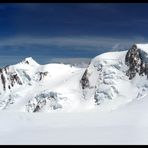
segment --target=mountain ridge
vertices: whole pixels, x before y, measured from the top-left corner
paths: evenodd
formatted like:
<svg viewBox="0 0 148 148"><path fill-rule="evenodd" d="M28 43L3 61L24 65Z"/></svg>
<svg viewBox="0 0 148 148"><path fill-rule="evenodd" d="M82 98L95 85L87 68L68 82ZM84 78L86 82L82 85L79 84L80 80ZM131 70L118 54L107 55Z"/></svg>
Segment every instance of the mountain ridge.
<svg viewBox="0 0 148 148"><path fill-rule="evenodd" d="M110 52L104 53L93 58L87 68L81 68L66 64L49 64L41 65L35 61L32 57L28 57L24 59L18 64L6 66L0 69L0 77L1 75L0 84L0 109L3 110L7 109L13 111L13 110L29 112L42 112L64 111L68 112L75 111L88 111L96 109L100 111L107 111L118 108L118 107L130 102L135 99L137 99L141 96L146 94L148 89L147 74L147 50L148 44L134 44L128 51Z"/></svg>

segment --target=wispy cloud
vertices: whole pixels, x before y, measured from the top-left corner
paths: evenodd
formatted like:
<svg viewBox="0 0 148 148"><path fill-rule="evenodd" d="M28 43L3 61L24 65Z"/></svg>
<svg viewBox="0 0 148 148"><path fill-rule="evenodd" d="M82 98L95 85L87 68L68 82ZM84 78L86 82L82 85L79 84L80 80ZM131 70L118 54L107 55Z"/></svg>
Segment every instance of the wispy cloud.
<svg viewBox="0 0 148 148"><path fill-rule="evenodd" d="M0 46L1 48L6 46L13 47L20 47L20 51L22 46L34 46L34 45L38 46L38 45L42 46L46 46L50 48L52 45L52 47L54 46L64 48L65 46L67 50L69 48L67 47L73 47L73 49L78 50L100 50L100 47L102 50L102 48L110 50L117 50L119 47L122 48L129 46L134 43L143 43L147 42L147 39L142 37L121 38L109 37L97 37L99 36L92 37L83 36L79 37L47 37L43 38L35 37L17 37L4 39L0 39Z"/></svg>
<svg viewBox="0 0 148 148"><path fill-rule="evenodd" d="M53 62L71 63L78 64L84 67L87 65L89 60L95 56L104 52L111 51L115 51L128 49L132 44L137 43L147 43L147 39L143 37L138 36L128 38L116 37L112 37L90 36L86 36L72 37L68 36L70 37L46 37L42 38L36 37L20 37L6 38L0 39L0 53L6 46L10 53L13 53L13 49L17 49L16 54L15 53L11 56L11 54L4 54L8 56L3 56L2 52L0 58L1 59L0 64L0 66L8 65L17 63L27 56L32 56L36 61L42 64ZM17 54L19 51L23 51L20 55ZM26 55L24 51L23 50L30 53ZM72 53L70 55L64 56L68 53ZM47 52L47 48L52 49ZM50 51L54 50L57 52L55 53ZM38 55L33 54L37 51ZM43 50L45 50L44 46L46 46L46 52ZM27 48L28 46L30 50L26 50ZM58 50L54 48L54 47L58 47ZM46 54L41 54L45 52ZM86 59L83 58L85 57Z"/></svg>

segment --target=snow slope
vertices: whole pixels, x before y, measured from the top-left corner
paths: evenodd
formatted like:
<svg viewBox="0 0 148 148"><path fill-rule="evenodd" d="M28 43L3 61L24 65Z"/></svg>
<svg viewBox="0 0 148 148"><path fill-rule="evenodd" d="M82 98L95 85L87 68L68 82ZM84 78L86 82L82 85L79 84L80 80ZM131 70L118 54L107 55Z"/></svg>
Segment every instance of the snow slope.
<svg viewBox="0 0 148 148"><path fill-rule="evenodd" d="M148 72L147 58L148 52L148 44L135 44L128 51L104 53L92 59L87 68L80 68L65 64L52 64L40 65L30 57L17 64L4 67L0 70L0 121L0 144L73 144L90 144L94 145L99 144L148 144L148 108L147 110L148 102L148 78L147 80Z"/></svg>
<svg viewBox="0 0 148 148"><path fill-rule="evenodd" d="M42 144L43 145L47 144L60 145L78 145L76 144L83 145L89 145L87 144L96 145L103 144L108 145L115 144L113 145L120 144L125 145L130 144L135 145L139 144L143 145L148 144L148 108L147 110L148 103L147 96L138 100L136 100L116 110L109 112L99 112L95 111L83 112L74 112L68 113L64 112L40 113L31 113L15 112L17 113L5 111L0 112L0 116L1 120L0 125L0 144L5 144L9 145L16 144L29 144L38 145Z"/></svg>
<svg viewBox="0 0 148 148"><path fill-rule="evenodd" d="M31 58L27 58L20 63L15 65L9 66L9 72L5 77L11 76L13 74L11 73L16 73L19 78L21 82L21 86L17 83L13 84L15 85L9 89L6 86L6 90L4 92L2 85L1 88L2 91L1 96L1 106L0 106L2 110L5 109L23 111L31 111L33 112L37 105L43 103L43 107L41 107L40 105L42 111L46 111L50 111L50 109L57 108L56 109L64 107L63 109L67 109L68 112L67 106L68 108L69 104L73 104L73 106L79 102L79 97L80 93L79 92L80 90L79 81L78 81L83 73L83 69L77 68L69 65L59 64L54 64L40 65L37 63ZM10 81L8 80L5 85L8 86ZM76 79L75 83L72 82ZM78 95L78 100L73 98L77 98ZM44 107L45 105L47 109L47 110ZM73 78L73 81L70 79Z"/></svg>
<svg viewBox="0 0 148 148"><path fill-rule="evenodd" d="M21 62L15 65L6 66L0 70L0 77L1 75L0 84L0 109L3 110L19 111L24 112L55 112L59 111L64 112L75 112L92 110L105 111L110 111L120 107L136 99L138 99L142 96L147 95L147 91L148 87L147 78L147 49L148 45L136 44L131 47L128 51L112 52L105 53L93 58L87 68L80 68L66 64L58 64L54 63L52 64L40 65L30 57L25 59Z"/></svg>

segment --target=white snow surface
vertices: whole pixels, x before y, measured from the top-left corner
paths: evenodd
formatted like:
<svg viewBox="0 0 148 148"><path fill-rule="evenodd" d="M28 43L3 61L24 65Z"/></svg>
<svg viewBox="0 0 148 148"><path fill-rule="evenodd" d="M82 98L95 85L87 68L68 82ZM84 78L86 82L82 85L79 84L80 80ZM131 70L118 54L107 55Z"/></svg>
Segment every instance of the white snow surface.
<svg viewBox="0 0 148 148"><path fill-rule="evenodd" d="M80 81L86 69L86 68L80 68L66 64L55 64L57 63L41 65L30 57L15 65L9 66L9 73L2 73L7 77L14 73L18 75L23 85L16 84L10 89L7 88L5 92L1 83L0 86L0 110L0 144L69 144L73 145L80 144L84 145L89 144L93 145L100 144L148 144L148 98L148 80L146 76L140 76L137 74L131 81L126 75L126 71L128 68L125 64L125 56L128 51L122 51L118 52L110 52L102 54L92 59L87 68L87 74L90 86L83 90ZM148 53L148 44L137 44L137 47ZM6 81L6 86L9 86L9 81ZM41 108L36 113L32 113L39 108Z"/></svg>
<svg viewBox="0 0 148 148"><path fill-rule="evenodd" d="M136 44L137 48L138 48L148 53L148 44Z"/></svg>
<svg viewBox="0 0 148 148"><path fill-rule="evenodd" d="M135 100L127 105L112 111L108 112L88 111L90 112L76 112L66 113L60 112L44 113L40 113L6 112L0 112L1 123L0 121L0 144L14 145L24 145L28 144L35 145L45 145L49 144L56 145L101 145L118 145L116 144L125 145L138 145L136 144L147 145L148 143L148 108L147 110L148 103L148 99L147 101L148 95L139 100Z"/></svg>

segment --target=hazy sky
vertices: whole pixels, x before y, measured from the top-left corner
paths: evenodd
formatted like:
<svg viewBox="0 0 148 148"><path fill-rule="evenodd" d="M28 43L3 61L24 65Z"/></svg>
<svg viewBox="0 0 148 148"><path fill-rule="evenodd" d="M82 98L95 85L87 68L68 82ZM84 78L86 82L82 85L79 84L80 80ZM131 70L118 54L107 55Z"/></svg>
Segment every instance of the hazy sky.
<svg viewBox="0 0 148 148"><path fill-rule="evenodd" d="M110 4L96 3L45 3L42 4L38 3L19 3L21 4L14 3L10 3L6 4L2 3L0 5L0 55L23 56L30 56L35 57L40 56L57 57L55 58L64 57L89 57L91 58L101 53L112 50L123 49L134 43L148 43L148 4L123 3L119 4L114 3Z"/></svg>

